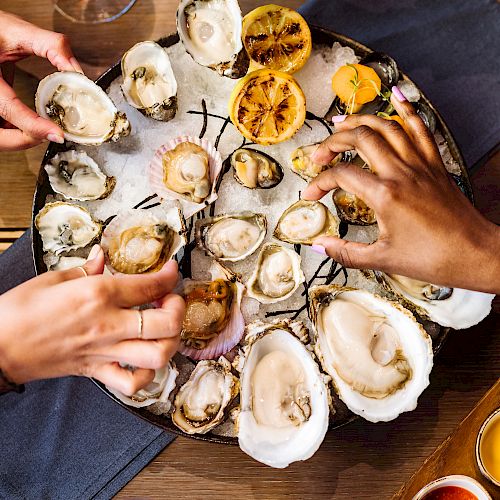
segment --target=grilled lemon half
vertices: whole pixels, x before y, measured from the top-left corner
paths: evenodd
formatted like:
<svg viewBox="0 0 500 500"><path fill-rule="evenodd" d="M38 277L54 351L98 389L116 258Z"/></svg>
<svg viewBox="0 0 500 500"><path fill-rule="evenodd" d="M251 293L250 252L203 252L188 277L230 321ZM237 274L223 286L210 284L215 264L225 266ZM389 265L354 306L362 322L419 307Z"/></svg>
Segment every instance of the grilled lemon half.
<svg viewBox="0 0 500 500"><path fill-rule="evenodd" d="M263 67L289 73L293 73L299 70L306 62L311 54L312 42L310 30L304 18L297 12L288 8L271 4L256 8L245 16L243 20L242 35L243 44L251 60L250 71Z"/></svg>
<svg viewBox="0 0 500 500"><path fill-rule="evenodd" d="M300 129L304 122L306 114L306 101L302 90L293 77L286 73L274 70L262 69L248 74L237 83L231 94L229 102L229 114L232 122L243 136L256 144L265 145L275 144L289 139Z"/></svg>

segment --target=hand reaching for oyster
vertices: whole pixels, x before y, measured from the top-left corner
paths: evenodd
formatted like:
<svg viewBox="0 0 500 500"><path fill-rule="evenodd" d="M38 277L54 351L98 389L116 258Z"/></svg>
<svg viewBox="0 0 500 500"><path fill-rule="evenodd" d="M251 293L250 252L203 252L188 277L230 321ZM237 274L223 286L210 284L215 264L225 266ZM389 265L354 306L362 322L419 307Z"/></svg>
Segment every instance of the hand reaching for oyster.
<svg viewBox="0 0 500 500"><path fill-rule="evenodd" d="M64 35L39 28L11 14L0 11L0 24L2 28L0 34L0 65L15 62L30 56L34 55L48 59L52 65L61 71L72 71L83 72L72 52L68 40ZM34 146L45 140L63 143L63 132L53 121L39 117L35 112L20 101L12 87L13 73L5 65L0 72L0 150L20 150Z"/></svg>
<svg viewBox="0 0 500 500"><path fill-rule="evenodd" d="M178 281L177 263L170 261L156 274L103 276L104 255L99 246L95 246L84 266L61 271L54 271L35 278L0 296L0 315L3 325L0 340L0 354L4 374L12 381L19 384L33 380L72 375L93 377L124 394L130 395L153 381L156 369L163 368L178 348L180 331L184 313L184 301L177 295L170 293ZM140 312L129 308L154 301L159 307ZM134 366L133 371L125 366Z"/></svg>
<svg viewBox="0 0 500 500"><path fill-rule="evenodd" d="M372 170L363 169L351 163L339 163L317 176L301 195L304 200L318 200L331 190L340 188L358 196L375 211L379 229L379 239L371 244L359 243L333 237L320 237L313 242L315 251L327 254L347 267L374 269L450 286L496 293L500 293L500 260L497 252L500 247L500 228L486 219L476 210L448 176L433 137L410 103L396 98L397 90L393 90L391 101L398 114L404 121L405 129L395 122L372 115L351 115L335 124L335 133L321 144L312 157L318 164L328 164L341 152L355 149Z"/></svg>

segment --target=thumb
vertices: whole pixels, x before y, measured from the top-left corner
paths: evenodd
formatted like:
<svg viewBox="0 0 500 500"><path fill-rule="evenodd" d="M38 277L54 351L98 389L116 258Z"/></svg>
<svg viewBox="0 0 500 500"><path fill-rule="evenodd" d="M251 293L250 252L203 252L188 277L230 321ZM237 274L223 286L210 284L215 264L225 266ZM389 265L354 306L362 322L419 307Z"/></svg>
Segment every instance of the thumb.
<svg viewBox="0 0 500 500"><path fill-rule="evenodd" d="M23 103L17 96L13 89L8 85L6 81L0 78L0 116L26 134L38 140L48 139L60 143L64 142L62 130L52 121L42 118L38 114Z"/></svg>
<svg viewBox="0 0 500 500"><path fill-rule="evenodd" d="M370 244L348 241L334 237L322 237L314 240L312 248L315 252L324 254L332 258L347 268L364 269L370 269L377 268L381 258L380 250L377 245L377 242Z"/></svg>
<svg viewBox="0 0 500 500"><path fill-rule="evenodd" d="M105 262L104 253L100 245L97 244L92 247L86 262L83 267L89 276L103 273L104 269Z"/></svg>

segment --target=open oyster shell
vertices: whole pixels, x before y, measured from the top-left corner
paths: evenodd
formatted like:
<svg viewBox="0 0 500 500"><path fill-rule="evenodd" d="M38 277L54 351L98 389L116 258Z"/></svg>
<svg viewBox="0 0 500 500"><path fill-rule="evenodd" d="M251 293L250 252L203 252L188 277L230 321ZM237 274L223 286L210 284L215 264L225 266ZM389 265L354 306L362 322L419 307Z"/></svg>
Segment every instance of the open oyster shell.
<svg viewBox="0 0 500 500"><path fill-rule="evenodd" d="M264 189L268 189L274 187L280 183L284 175L283 169L277 161L265 153L254 149L245 147L235 150L228 159L230 164L233 168L233 174L236 181L247 188L253 189L257 188Z"/></svg>
<svg viewBox="0 0 500 500"><path fill-rule="evenodd" d="M284 468L293 462L310 458L317 450L321 444L327 431L329 418L329 391L325 384L327 380L321 373L310 352L304 344L308 339L307 328L299 321L282 320L271 323L256 322L247 326L247 332L241 355L235 362L240 372L240 401L241 409L237 418L238 440L241 449L256 460L273 467Z"/></svg>
<svg viewBox="0 0 500 500"><path fill-rule="evenodd" d="M231 365L226 358L220 357L218 361L210 360L204 360L199 362L191 374L188 381L182 386L176 396L174 403L174 410L172 414L172 421L177 427L188 434L204 434L218 425L224 418L229 405L239 393L239 381L231 372Z"/></svg>
<svg viewBox="0 0 500 500"><path fill-rule="evenodd" d="M312 245L314 239L323 236L332 236L339 237L339 221L330 211L325 205L318 201L299 200L284 211L277 224L274 235L277 239L294 244L299 244Z"/></svg>
<svg viewBox="0 0 500 500"><path fill-rule="evenodd" d="M262 243L265 237L267 225L266 217L262 214L257 214L250 212L228 214L202 219L196 222L196 230L195 235L198 246L204 250L207 254L218 260L234 262L242 260L253 254Z"/></svg>
<svg viewBox="0 0 500 500"><path fill-rule="evenodd" d="M82 201L88 201L100 199L107 197L114 188L116 181L114 177L109 177L105 175L94 160L84 152L78 152L74 150L69 150L55 155L44 167L48 175L51 186L54 191L68 199L72 199Z"/></svg>
<svg viewBox="0 0 500 500"><path fill-rule="evenodd" d="M331 196L337 210L337 214L340 220L349 224L366 226L376 223L376 215L374 210L370 207L360 198L355 194L346 191L341 188L336 188ZM357 153L352 159L353 153L343 154L343 160L349 161L358 166L365 169L370 170L370 168Z"/></svg>
<svg viewBox="0 0 500 500"><path fill-rule="evenodd" d="M319 144L303 145L292 152L291 156L291 170L308 182L309 182L322 172L333 166L340 161L342 157L342 153L340 153L327 165L320 165L312 161L311 156L316 150Z"/></svg>
<svg viewBox="0 0 500 500"><path fill-rule="evenodd" d="M415 410L417 399L429 383L429 375L433 364L432 341L410 312L399 305L366 291L332 285L314 286L309 292L310 316L314 330L314 348L324 370L331 376L334 387L340 398L351 411L372 422L393 420L403 412Z"/></svg>
<svg viewBox="0 0 500 500"><path fill-rule="evenodd" d="M55 122L62 128L66 140L85 145L99 145L109 140L116 141L121 137L129 135L131 127L124 113L119 112L114 104L105 92L97 85L81 73L73 72L56 72L44 78L39 84L35 98L35 105L37 113L43 118L49 119Z"/></svg>
<svg viewBox="0 0 500 500"><path fill-rule="evenodd" d="M104 251L108 269L113 273L134 274L159 271L165 263L173 257L186 242L185 235L185 227L180 211L177 207L158 207L154 212L141 209L131 209L120 212L107 226L102 235L101 244Z"/></svg>
<svg viewBox="0 0 500 500"><path fill-rule="evenodd" d="M57 255L61 253L85 247L97 239L101 232L102 226L100 222L95 221L87 210L80 206L71 204L64 202L55 202L45 205L35 218L35 225L39 233L42 240L44 252L51 252Z"/></svg>
<svg viewBox="0 0 500 500"><path fill-rule="evenodd" d="M220 154L208 140L190 136L181 136L169 142L157 150L153 159L150 164L149 175L150 184L155 193L163 199L178 200L182 207L184 217L188 218L212 203L217 199L216 187L222 170L222 160Z"/></svg>
<svg viewBox="0 0 500 500"><path fill-rule="evenodd" d="M146 116L162 121L171 120L175 115L177 108L177 83L166 50L156 43L151 41L145 41L136 44L124 54L121 63L123 79L122 90L128 103Z"/></svg>
<svg viewBox="0 0 500 500"><path fill-rule="evenodd" d="M177 12L177 29L180 39L186 50L198 64L209 67L221 75L231 78L240 78L246 74L249 66L249 59L241 41L242 27L242 20L241 11L237 0L180 0Z"/></svg>
<svg viewBox="0 0 500 500"><path fill-rule="evenodd" d="M166 406L165 411L169 411L171 407L171 402L169 398L172 392L175 388L176 379L179 373L174 361L170 361L166 366L155 371L155 376L153 380L149 385L130 396L128 396L108 386L105 388L126 405L138 408L149 406L156 403L164 403Z"/></svg>
<svg viewBox="0 0 500 500"><path fill-rule="evenodd" d="M468 328L480 322L490 313L492 302L495 295L486 293L454 288L443 287L398 275L388 274L375 270L373 273L378 282L395 295L403 305L421 316L437 323L443 326L458 329Z"/></svg>
<svg viewBox="0 0 500 500"><path fill-rule="evenodd" d="M255 269L247 284L247 295L255 299L264 304L270 304L279 302L288 299L306 279L301 269L301 257L295 251L277 243L267 242L261 249Z"/></svg>
<svg viewBox="0 0 500 500"><path fill-rule="evenodd" d="M197 281L186 278L183 282L183 293L186 303L186 311L181 336L180 353L194 360L209 359L215 359L227 353L237 345L243 335L245 324L241 309L241 301L245 286L238 280L238 276L225 267L215 261L210 270L212 281Z"/></svg>

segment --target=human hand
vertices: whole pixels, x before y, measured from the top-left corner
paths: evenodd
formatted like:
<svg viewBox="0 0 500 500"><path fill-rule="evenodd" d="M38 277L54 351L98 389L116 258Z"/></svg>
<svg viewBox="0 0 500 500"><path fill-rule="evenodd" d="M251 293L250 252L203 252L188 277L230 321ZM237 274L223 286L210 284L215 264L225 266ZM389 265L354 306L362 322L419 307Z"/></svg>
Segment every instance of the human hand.
<svg viewBox="0 0 500 500"><path fill-rule="evenodd" d="M391 101L398 114L404 121L406 131L396 122L369 115L350 115L343 122L335 124L335 133L320 145L314 156L316 163L327 164L340 152L354 149L371 168L372 172L348 163L338 164L315 178L303 192L302 199L318 200L331 190L339 187L356 195L375 210L380 235L375 243L367 244L328 237L319 238L314 242L316 251L324 252L347 267L373 269L406 276L441 285L495 292L500 292L500 229L485 219L461 192L447 173L433 137L409 102L398 100L393 92Z"/></svg>
<svg viewBox="0 0 500 500"><path fill-rule="evenodd" d="M46 58L60 71L83 71L72 52L67 38L61 34L42 29L23 20L16 16L0 11L0 66L4 63L12 63L33 55ZM0 128L3 117L5 123L0 130L0 151L27 149L40 143L45 140L63 143L63 131L54 122L40 117L17 97L11 85L12 81L0 71Z"/></svg>
<svg viewBox="0 0 500 500"><path fill-rule="evenodd" d="M96 246L84 267L87 277L81 268L49 272L35 278L0 296L0 316L3 320L0 335L0 367L9 379L18 384L34 380L71 375L93 377L125 394L130 395L154 380L154 370L163 367L177 350L184 313L184 301L180 296L170 293L178 281L178 270L175 261L168 262L161 271L152 274L103 276L104 256L102 249ZM159 308L143 310L142 339L140 339L140 313L130 307L157 301ZM138 367L133 371L121 367L119 363Z"/></svg>

